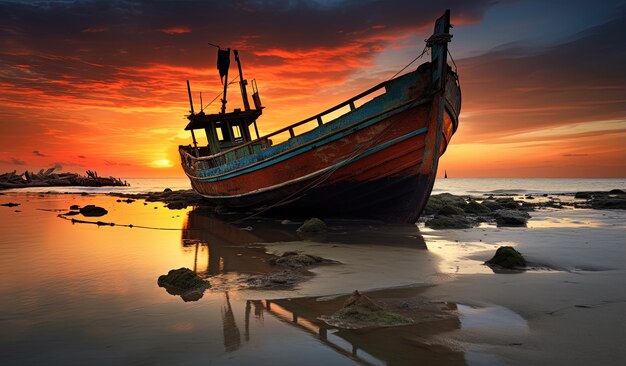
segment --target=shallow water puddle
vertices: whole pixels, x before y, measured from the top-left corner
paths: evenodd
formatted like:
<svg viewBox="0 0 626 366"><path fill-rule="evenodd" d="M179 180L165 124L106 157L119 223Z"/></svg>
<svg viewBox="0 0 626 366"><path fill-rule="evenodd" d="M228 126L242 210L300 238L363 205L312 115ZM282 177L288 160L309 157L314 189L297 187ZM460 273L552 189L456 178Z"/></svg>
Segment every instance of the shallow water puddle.
<svg viewBox="0 0 626 366"><path fill-rule="evenodd" d="M457 310L459 314L459 318L461 323L461 330L476 331L494 333L502 332L509 334L513 332L525 332L529 330L528 324L525 319L518 314L507 308L495 305L487 307L474 307L457 303Z"/></svg>

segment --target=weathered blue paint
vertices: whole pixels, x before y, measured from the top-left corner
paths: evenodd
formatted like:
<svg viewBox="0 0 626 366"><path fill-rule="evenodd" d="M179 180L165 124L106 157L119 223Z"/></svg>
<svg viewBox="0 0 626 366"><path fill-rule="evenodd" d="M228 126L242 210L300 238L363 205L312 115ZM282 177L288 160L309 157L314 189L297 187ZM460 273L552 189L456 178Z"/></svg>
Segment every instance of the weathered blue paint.
<svg viewBox="0 0 626 366"><path fill-rule="evenodd" d="M321 170L320 173L330 170L339 168L347 164L366 157L372 154L387 148L395 144L410 138L426 133L429 130L426 128L422 128L405 135L399 137L378 145L371 149L367 150L362 153ZM270 165L275 164L292 157L296 155L320 146L324 144L320 142L320 145L312 144L311 147L298 152L297 150L292 153L284 155L276 159L271 160L247 169L242 170L229 174L221 176L218 178L211 178L197 179L202 182L213 182L231 178L265 168ZM228 196L222 196L216 198L228 198Z"/></svg>

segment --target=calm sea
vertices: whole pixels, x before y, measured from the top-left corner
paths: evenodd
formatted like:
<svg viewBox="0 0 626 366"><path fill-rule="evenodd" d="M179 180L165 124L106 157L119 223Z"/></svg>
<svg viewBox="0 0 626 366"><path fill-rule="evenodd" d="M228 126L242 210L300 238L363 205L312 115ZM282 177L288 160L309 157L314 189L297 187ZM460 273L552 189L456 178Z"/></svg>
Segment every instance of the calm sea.
<svg viewBox="0 0 626 366"><path fill-rule="evenodd" d="M448 192L453 194L466 195L501 194L538 194L547 193L551 194L564 193L573 193L583 191L608 191L614 189L626 190L626 178L450 178L446 179L437 179L433 190L433 194ZM84 187L65 187L20 189L20 191L41 192L53 191L58 192L84 192L97 193L116 192L135 193L158 192L168 188L175 190L192 188L186 177L176 177L174 178L136 178L126 179L131 187L104 187L100 188Z"/></svg>

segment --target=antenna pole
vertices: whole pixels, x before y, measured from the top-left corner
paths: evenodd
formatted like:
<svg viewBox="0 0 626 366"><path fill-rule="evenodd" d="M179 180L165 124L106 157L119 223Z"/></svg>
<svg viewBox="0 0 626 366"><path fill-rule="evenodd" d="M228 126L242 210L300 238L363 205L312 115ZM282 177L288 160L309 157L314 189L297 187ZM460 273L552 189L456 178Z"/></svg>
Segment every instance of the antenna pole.
<svg viewBox="0 0 626 366"><path fill-rule="evenodd" d="M235 59L237 63L240 81L240 86L243 103L246 111L250 110L250 105L248 99L246 86L248 81L243 78L241 62L238 54L238 50L234 50Z"/></svg>
<svg viewBox="0 0 626 366"><path fill-rule="evenodd" d="M190 111L193 116L194 113L194 109L193 105L192 96L190 88L190 84L188 80L187 81L187 86L189 99L190 105Z"/></svg>

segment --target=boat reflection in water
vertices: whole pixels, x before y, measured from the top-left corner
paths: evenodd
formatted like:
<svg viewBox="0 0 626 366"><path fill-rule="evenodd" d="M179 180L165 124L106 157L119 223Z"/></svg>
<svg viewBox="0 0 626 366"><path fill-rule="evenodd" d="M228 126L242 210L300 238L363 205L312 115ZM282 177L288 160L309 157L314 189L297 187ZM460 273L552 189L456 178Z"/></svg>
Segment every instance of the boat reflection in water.
<svg viewBox="0 0 626 366"><path fill-rule="evenodd" d="M399 304L406 307L415 307L414 316L416 323L404 326L360 329L340 329L327 325L318 317L332 314L342 307L348 295L326 299L309 297L263 300L244 300L245 308L239 293L234 300L231 295L238 290L220 283L220 276L246 274L268 273L282 269L268 265L269 254L265 253L262 243L303 241L296 233L298 223L283 223L276 219L257 218L233 224L207 210L198 208L189 212L182 236L183 251L194 251L194 269L201 275L208 276L212 284L217 283L210 291L215 295L223 294L221 309L224 348L225 352L235 352L256 337L272 336L275 325L264 325L266 314L284 324L288 324L309 334L334 351L360 364L412 364L416 361L423 361L427 364L457 365L465 363L463 353L449 348L433 341L438 335L461 328L455 303L432 303L419 296L424 289L417 287L376 291L367 294L371 299ZM358 221L344 221L330 224L325 241L329 247L338 244L353 246L390 243L390 248L396 246L426 250L424 240L415 225L396 225ZM238 322L244 326L243 337Z"/></svg>

